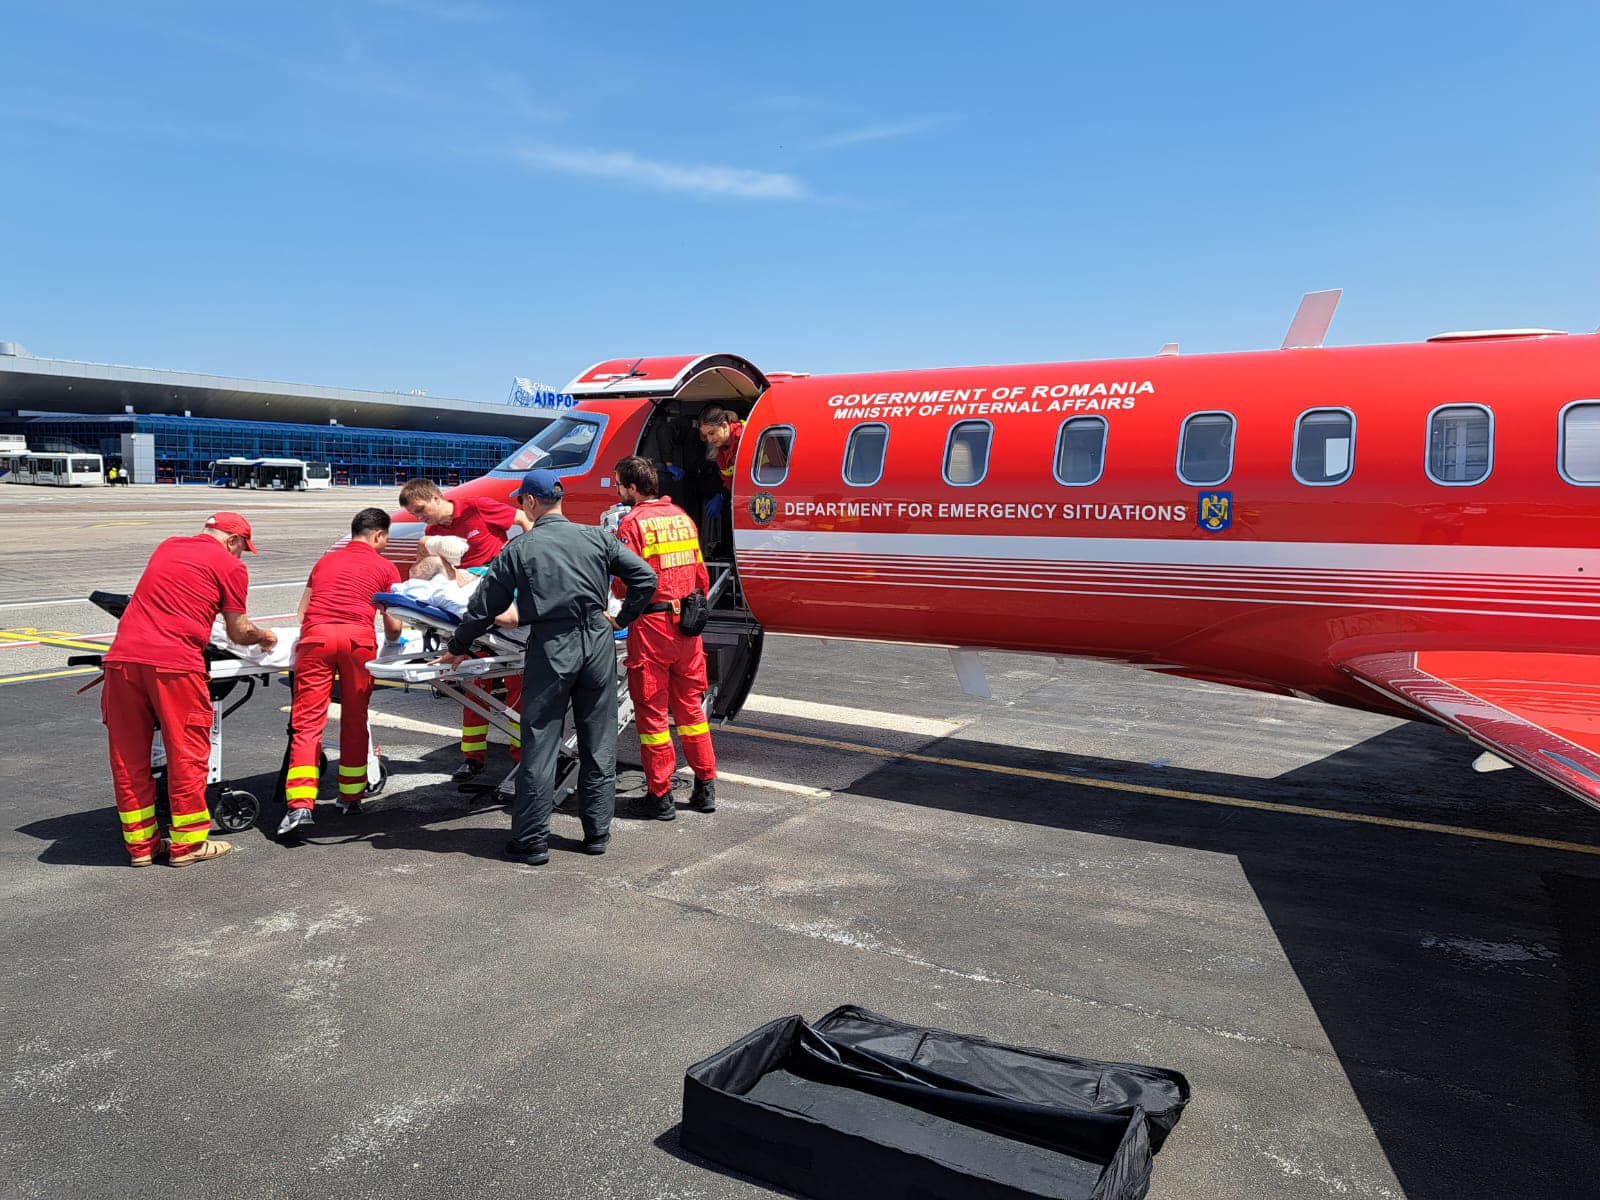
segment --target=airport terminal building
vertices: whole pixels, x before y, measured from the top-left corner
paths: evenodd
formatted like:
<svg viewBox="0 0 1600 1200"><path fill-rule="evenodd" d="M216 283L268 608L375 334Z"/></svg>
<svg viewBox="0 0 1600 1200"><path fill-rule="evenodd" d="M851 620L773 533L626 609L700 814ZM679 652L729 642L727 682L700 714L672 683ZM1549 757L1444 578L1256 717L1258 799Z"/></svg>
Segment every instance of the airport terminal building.
<svg viewBox="0 0 1600 1200"><path fill-rule="evenodd" d="M136 483L208 483L213 478L212 463L225 458L292 458L329 464L334 484L387 485L421 475L449 485L490 471L553 418L553 410L408 394L301 385L182 372L36 358L14 343L0 342L0 433L22 435L31 450L99 453L107 465L127 459ZM124 453L134 443L153 448L153 458ZM145 435L139 444L126 441L125 435Z"/></svg>

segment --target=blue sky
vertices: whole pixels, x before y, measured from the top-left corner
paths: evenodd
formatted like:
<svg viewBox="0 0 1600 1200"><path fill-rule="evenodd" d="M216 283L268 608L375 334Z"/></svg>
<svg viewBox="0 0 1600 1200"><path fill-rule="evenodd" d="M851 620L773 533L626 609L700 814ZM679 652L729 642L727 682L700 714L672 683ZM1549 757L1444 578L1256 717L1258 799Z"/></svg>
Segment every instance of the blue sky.
<svg viewBox="0 0 1600 1200"><path fill-rule="evenodd" d="M332 0L256 4L1 3L0 335L42 355L499 401L517 374L560 386L592 361L622 355L732 351L772 370L841 371L1140 355L1176 339L1187 353L1275 347L1303 290L1345 288L1329 342L1406 341L1448 328L1539 325L1583 331L1600 323L1600 4L1093 5L1072 3L536 4L496 0Z"/></svg>

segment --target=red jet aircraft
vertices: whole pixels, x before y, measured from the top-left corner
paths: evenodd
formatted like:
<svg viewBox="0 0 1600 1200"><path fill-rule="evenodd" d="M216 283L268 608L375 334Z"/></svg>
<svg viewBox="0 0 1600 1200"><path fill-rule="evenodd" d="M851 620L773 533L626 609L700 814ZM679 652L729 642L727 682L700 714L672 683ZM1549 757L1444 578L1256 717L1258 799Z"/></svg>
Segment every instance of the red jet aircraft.
<svg viewBox="0 0 1600 1200"><path fill-rule="evenodd" d="M1600 808L1600 547L1600 337L1529 329L1443 334L1419 344L1325 349L1321 344L1338 293L1314 293L1305 300L1280 351L1181 357L1173 344L1151 358L826 376L766 374L736 355L626 359L597 364L568 386L578 403L490 474L449 493L508 495L524 470L541 465L565 475L568 516L592 523L615 501L611 468L634 452L669 468L663 489L698 519L715 590L706 637L715 717L736 716L759 666L763 632L950 646L963 688L987 694L976 649L1115 659L1184 676L1439 722L1487 748L1480 770L1514 763ZM710 403L735 411L745 421L729 501L697 431L697 414ZM398 513L391 554L406 560L421 529Z"/></svg>

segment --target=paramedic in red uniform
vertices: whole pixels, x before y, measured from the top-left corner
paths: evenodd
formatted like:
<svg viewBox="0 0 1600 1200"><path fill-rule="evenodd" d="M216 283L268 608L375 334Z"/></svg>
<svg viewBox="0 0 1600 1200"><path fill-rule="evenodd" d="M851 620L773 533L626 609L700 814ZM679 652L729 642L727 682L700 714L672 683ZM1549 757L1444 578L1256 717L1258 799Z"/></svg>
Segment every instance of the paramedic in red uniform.
<svg viewBox="0 0 1600 1200"><path fill-rule="evenodd" d="M219 512L208 518L199 536L168 538L157 547L140 578L105 659L101 714L107 729L112 780L125 843L133 866L146 866L169 848L156 817L156 787L151 765L152 734L160 727L167 760L167 788L171 817L169 862L176 867L228 854L230 843L208 839L210 820L206 796L213 718L207 665L203 655L217 617L222 616L229 639L240 645L259 645L269 650L276 646L277 634L252 623L245 614L249 576L241 560L244 551L255 552L249 523L237 513Z"/></svg>
<svg viewBox="0 0 1600 1200"><path fill-rule="evenodd" d="M738 448L745 426L733 413L715 405L708 405L698 416L699 437L707 444L708 456L717 466L722 488L731 493Z"/></svg>
<svg viewBox="0 0 1600 1200"><path fill-rule="evenodd" d="M359 512L351 522L351 541L323 555L313 567L299 605L301 630L295 653L294 692L290 723L290 752L285 791L288 809L277 833L285 837L310 828L319 785L319 757L335 676L340 688L339 811L357 813L366 788L369 745L368 708L374 680L365 665L377 654L374 594L391 590L402 578L395 564L381 555L388 542L390 518L382 509L368 508ZM384 614L386 640L397 642L403 629L399 621Z"/></svg>
<svg viewBox="0 0 1600 1200"><path fill-rule="evenodd" d="M399 493L399 503L410 515L426 523L425 536L439 535L461 537L469 547L458 566L481 577L486 567L506 544L512 527L527 531L533 523L519 508L489 496L446 498L435 482L421 478L407 481ZM460 785L469 785L486 764L489 727L482 715L464 706L461 742L463 761L451 777ZM522 677L514 675L505 678L506 704L514 710L520 710ZM520 741L514 738L511 747L512 761L520 761ZM481 683L474 685L488 689L490 685Z"/></svg>
<svg viewBox="0 0 1600 1200"><path fill-rule="evenodd" d="M703 699L708 684L702 638L683 635L678 626L678 601L697 590L703 593L710 587L695 524L684 511L659 494L657 470L647 459L635 456L620 461L614 469L619 498L633 508L620 522L616 536L655 570L659 583L651 602L628 629L627 672L648 789L647 815L663 820L676 819L671 783L676 760L669 729L669 710L695 781L688 807L701 812L715 811L716 764Z"/></svg>

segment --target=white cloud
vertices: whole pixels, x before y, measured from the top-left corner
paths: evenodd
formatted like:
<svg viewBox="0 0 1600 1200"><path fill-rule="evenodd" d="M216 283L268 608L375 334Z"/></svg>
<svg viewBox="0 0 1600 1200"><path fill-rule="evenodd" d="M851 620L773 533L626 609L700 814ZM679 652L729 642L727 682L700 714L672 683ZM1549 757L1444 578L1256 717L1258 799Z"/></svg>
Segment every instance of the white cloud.
<svg viewBox="0 0 1600 1200"><path fill-rule="evenodd" d="M876 142L900 139L928 131L937 125L936 121L929 119L878 123L834 134L808 143L808 150L829 150Z"/></svg>
<svg viewBox="0 0 1600 1200"><path fill-rule="evenodd" d="M642 158L629 151L611 151L543 145L524 147L514 152L517 159L532 168L580 176L606 179L661 190L750 199L788 200L806 198L807 192L802 183L791 175L726 166L670 163Z"/></svg>

